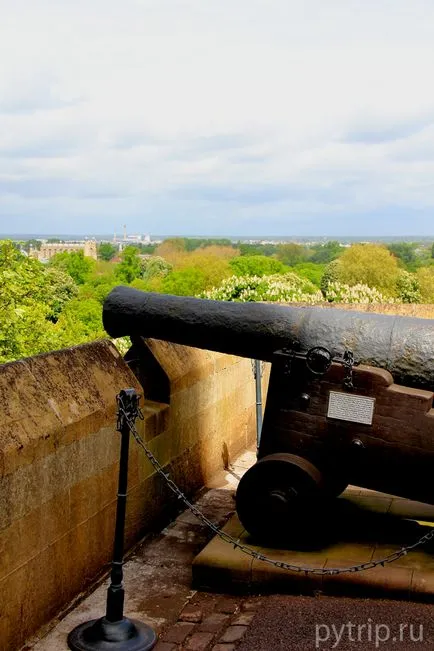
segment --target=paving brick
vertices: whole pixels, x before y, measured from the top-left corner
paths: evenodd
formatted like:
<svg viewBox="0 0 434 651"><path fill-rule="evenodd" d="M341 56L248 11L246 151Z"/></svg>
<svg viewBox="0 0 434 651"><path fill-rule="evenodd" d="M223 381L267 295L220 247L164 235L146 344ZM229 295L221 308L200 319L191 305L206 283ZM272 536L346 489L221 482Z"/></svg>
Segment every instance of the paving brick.
<svg viewBox="0 0 434 651"><path fill-rule="evenodd" d="M241 610L244 611L254 611L258 609L261 604L261 600L259 599L251 599L244 601L241 605Z"/></svg>
<svg viewBox="0 0 434 651"><path fill-rule="evenodd" d="M242 613L236 617L236 618L232 623L232 625L246 626L250 625L250 624L255 616L255 612L245 612L247 613Z"/></svg>
<svg viewBox="0 0 434 651"><path fill-rule="evenodd" d="M212 651L234 651L236 647L235 646L234 644L216 644L212 649Z"/></svg>
<svg viewBox="0 0 434 651"><path fill-rule="evenodd" d="M199 631L209 632L214 633L218 633L222 629L224 625L228 623L230 617L228 614L220 613L213 613L205 618L198 628Z"/></svg>
<svg viewBox="0 0 434 651"><path fill-rule="evenodd" d="M186 651L205 651L209 647L212 642L214 637L212 633L200 632L195 632L192 636L188 641L185 647Z"/></svg>
<svg viewBox="0 0 434 651"><path fill-rule="evenodd" d="M154 651L176 651L177 649L177 645L175 644L163 642L159 641L154 649Z"/></svg>
<svg viewBox="0 0 434 651"><path fill-rule="evenodd" d="M225 632L219 641L226 643L233 643L239 641L244 635L247 629L247 626L230 626Z"/></svg>
<svg viewBox="0 0 434 651"><path fill-rule="evenodd" d="M237 610L239 606L239 600L234 598L228 597L222 597L217 603L215 610L217 612L229 614L234 614Z"/></svg>
<svg viewBox="0 0 434 651"><path fill-rule="evenodd" d="M195 624L186 622L178 622L172 626L163 634L162 639L165 642L171 642L177 644L182 644L185 640L195 629Z"/></svg>
<svg viewBox="0 0 434 651"><path fill-rule="evenodd" d="M198 608L191 605L187 605L180 614L179 619L180 621L194 623L201 623L203 616L203 611Z"/></svg>

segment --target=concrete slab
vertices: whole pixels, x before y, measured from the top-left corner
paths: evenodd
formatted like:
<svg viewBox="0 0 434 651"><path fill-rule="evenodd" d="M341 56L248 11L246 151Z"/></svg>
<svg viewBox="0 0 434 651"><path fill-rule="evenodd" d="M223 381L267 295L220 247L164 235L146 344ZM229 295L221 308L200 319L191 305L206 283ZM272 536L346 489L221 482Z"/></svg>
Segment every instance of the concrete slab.
<svg viewBox="0 0 434 651"><path fill-rule="evenodd" d="M252 558L216 536L195 558L193 564L193 584L196 589L226 591L230 580L234 589L254 593L277 592L295 594L342 594L369 597L376 596L414 600L434 601L434 545L430 543L389 564L360 572L321 576L289 571ZM223 530L235 537L237 541L270 558L296 565L327 569L344 568L383 558L405 546L415 542L434 526L434 506L427 505L351 487L335 502L329 519L330 527L326 532L319 527L313 547L287 549L265 547L252 539L242 526L235 513Z"/></svg>

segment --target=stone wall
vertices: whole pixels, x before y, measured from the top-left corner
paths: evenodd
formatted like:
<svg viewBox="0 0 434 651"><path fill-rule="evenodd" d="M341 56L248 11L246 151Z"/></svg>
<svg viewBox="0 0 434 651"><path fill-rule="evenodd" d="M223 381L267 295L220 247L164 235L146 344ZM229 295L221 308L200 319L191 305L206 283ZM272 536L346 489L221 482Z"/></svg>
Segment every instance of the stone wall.
<svg viewBox="0 0 434 651"><path fill-rule="evenodd" d="M108 567L112 550L120 436L115 431L117 393L123 388L134 387L141 393L142 387L114 346L106 340L0 366L0 648L10 651L20 648L26 639L54 616ZM250 360L148 340L148 345L167 380L169 404L150 400L141 401L145 421L139 421L139 430L155 454L185 491L191 494L202 486L207 478L255 438L255 391ZM126 534L127 546L131 546L147 532L164 523L174 512L174 501L138 447L131 442ZM149 388L153 381L144 368L143 372Z"/></svg>

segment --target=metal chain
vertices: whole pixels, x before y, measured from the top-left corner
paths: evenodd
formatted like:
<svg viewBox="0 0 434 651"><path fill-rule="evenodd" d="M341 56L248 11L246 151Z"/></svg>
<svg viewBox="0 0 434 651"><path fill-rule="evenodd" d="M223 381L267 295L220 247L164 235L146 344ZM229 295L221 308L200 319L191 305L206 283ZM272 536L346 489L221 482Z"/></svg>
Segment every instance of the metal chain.
<svg viewBox="0 0 434 651"><path fill-rule="evenodd" d="M347 573L354 573L370 569L393 562L404 556L409 552L425 544L434 539L434 528L423 536L414 544L403 547L395 552L381 559L367 562L345 568L334 568L326 569L295 565L270 558L241 543L235 538L222 530L205 516L200 509L193 504L189 500L164 470L160 463L146 445L138 433L134 423L134 415L143 420L143 416L138 405L136 414L127 414L123 407L122 400L118 400L120 415L124 417L136 442L144 451L147 457L159 475L161 475L169 488L201 522L223 540L252 558L269 564L282 569L300 573L319 575L337 575Z"/></svg>
<svg viewBox="0 0 434 651"><path fill-rule="evenodd" d="M353 368L355 364L354 355L351 350L345 350L341 364L342 363L345 369L345 376L343 382L344 386L348 389L354 389L353 378Z"/></svg>

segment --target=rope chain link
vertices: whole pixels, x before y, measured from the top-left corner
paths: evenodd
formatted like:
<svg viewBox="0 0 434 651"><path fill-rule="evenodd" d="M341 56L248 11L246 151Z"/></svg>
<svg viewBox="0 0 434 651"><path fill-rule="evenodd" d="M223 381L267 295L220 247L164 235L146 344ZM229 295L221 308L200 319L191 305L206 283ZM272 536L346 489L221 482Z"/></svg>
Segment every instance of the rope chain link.
<svg viewBox="0 0 434 651"><path fill-rule="evenodd" d="M137 402L129 411L125 409L121 398L117 395L118 405L118 429L123 420L126 422L134 439L143 450L146 456L158 474L162 477L169 488L184 505L208 528L221 539L252 558L282 569L299 573L318 575L337 575L347 573L355 573L391 563L407 555L411 551L425 544L434 539L434 528L423 536L413 544L404 547L381 559L367 562L345 568L331 568L327 569L296 565L273 559L266 556L241 543L235 538L218 527L197 507L190 501L169 476L156 458L139 435L135 426L135 421L137 417L144 421L144 417Z"/></svg>

